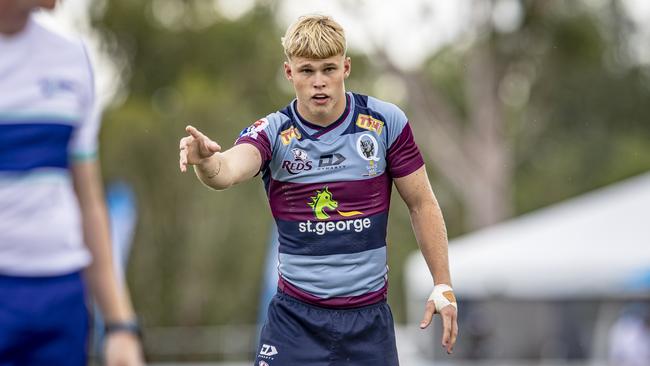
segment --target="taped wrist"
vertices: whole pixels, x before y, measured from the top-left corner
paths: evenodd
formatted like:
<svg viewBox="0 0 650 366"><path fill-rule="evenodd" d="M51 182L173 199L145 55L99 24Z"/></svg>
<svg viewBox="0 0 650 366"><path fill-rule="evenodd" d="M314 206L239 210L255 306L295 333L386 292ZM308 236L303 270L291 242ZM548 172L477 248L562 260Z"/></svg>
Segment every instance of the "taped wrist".
<svg viewBox="0 0 650 366"><path fill-rule="evenodd" d="M454 294L453 289L449 285L443 284L438 284L440 285L435 285L433 290L430 296L429 295L428 301L433 301L435 306L436 312L440 312L445 306L451 305L457 309L457 301Z"/></svg>

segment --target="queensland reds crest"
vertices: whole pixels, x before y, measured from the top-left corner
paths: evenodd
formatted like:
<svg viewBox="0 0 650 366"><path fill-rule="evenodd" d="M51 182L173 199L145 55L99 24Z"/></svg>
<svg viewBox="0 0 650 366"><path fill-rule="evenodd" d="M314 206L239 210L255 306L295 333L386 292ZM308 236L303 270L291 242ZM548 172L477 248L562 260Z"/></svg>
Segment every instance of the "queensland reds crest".
<svg viewBox="0 0 650 366"><path fill-rule="evenodd" d="M265 129L269 124L267 118L263 118L255 122L250 126L244 129L240 134L240 138L245 137L251 137L255 139L258 137L258 133Z"/></svg>
<svg viewBox="0 0 650 366"><path fill-rule="evenodd" d="M294 159L290 160L284 160L282 163L282 168L290 174L294 175L299 173L303 171L308 171L313 168L313 164L308 155L306 151L298 148L295 148L291 150Z"/></svg>

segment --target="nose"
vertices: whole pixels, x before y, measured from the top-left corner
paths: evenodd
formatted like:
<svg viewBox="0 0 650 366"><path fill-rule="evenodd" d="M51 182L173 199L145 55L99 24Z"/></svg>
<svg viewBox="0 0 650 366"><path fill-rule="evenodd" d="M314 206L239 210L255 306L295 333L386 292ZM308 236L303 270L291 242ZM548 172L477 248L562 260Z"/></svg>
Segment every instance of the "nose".
<svg viewBox="0 0 650 366"><path fill-rule="evenodd" d="M317 89L321 89L325 87L326 86L325 79L324 75L322 73L318 72L316 72L314 76L313 83L313 87Z"/></svg>

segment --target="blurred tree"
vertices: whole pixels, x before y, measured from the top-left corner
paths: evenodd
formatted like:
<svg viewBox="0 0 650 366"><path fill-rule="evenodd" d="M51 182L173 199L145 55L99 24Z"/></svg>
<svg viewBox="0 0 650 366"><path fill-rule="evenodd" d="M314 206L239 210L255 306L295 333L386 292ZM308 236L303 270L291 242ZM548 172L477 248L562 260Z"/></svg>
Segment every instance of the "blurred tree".
<svg viewBox="0 0 650 366"><path fill-rule="evenodd" d="M613 0L594 6L576 1L512 0L522 14L517 27L501 30L492 19L499 1L476 1L475 27L459 42L431 55L419 70L405 71L393 64L381 46L371 58L353 54L354 70L347 87L370 95L379 76L394 75L408 87L407 111L437 186L452 236L525 212L650 169L649 70L628 58L631 29L626 17ZM190 122L227 147L249 123L285 105L294 94L282 75L281 29L277 25L273 6L262 2L238 19L227 18L210 3L198 0L114 0L96 4L94 27L103 35L105 48L121 69L122 86L114 106L107 111L101 138L105 177L129 181L137 190L141 215L129 272L134 300L146 323L155 325L249 323L255 320L261 273L271 218L260 182L248 183L223 194L206 190L192 177L178 173L177 146L185 125ZM393 205L389 231L390 299L398 320L403 320L401 270L404 258L416 247L404 204Z"/></svg>
<svg viewBox="0 0 650 366"><path fill-rule="evenodd" d="M291 85L284 79L282 65L284 58L280 42L283 31L276 26L271 7L258 6L234 21L224 17L211 5L202 1L155 0L134 2L125 0L104 2L96 16L93 26L103 35L105 51L113 57L120 70L123 88L117 92L116 103L105 112L101 138L105 177L109 180L125 180L134 186L139 200L140 214L129 274L135 304L149 325L186 325L240 323L254 323L257 312L260 281L271 218L261 180L239 186L223 194L204 188L193 176L193 172L183 175L178 170L178 141L185 133L184 126L191 123L226 147L231 146L240 131L262 116L284 107L294 97ZM351 84L364 79L364 62L362 58L356 64Z"/></svg>
<svg viewBox="0 0 650 366"><path fill-rule="evenodd" d="M630 23L616 0L596 6L587 2L532 0L474 0L469 2L474 22L462 40L432 55L420 69L404 70L395 64L385 43L376 43L372 59L380 69L399 78L408 92L408 113L422 149L439 177L443 178L462 206L464 224L460 231L471 230L496 223L513 215L539 207L615 181L650 168L646 141L650 129L645 121L649 79L642 67L629 63L629 47ZM504 6L514 7L513 17L522 19L516 27L499 27L497 11ZM347 3L346 9L357 13L357 18L362 20L359 3ZM422 2L422 14L431 14L430 3ZM614 128L622 119L629 129ZM612 157L618 166L605 166ZM619 167L622 162L628 170Z"/></svg>

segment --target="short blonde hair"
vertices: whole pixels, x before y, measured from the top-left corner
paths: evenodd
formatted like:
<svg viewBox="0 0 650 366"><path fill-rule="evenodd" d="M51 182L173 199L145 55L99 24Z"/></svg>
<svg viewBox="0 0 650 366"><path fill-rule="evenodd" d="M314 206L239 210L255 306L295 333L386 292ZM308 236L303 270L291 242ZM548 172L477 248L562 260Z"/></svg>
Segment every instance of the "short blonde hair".
<svg viewBox="0 0 650 366"><path fill-rule="evenodd" d="M293 24L288 28L286 34L281 39L285 54L289 60L293 57L302 57L312 59L323 59L338 55L345 55L346 49L346 43L344 31L341 25L328 16L320 15L308 15L301 17Z"/></svg>

